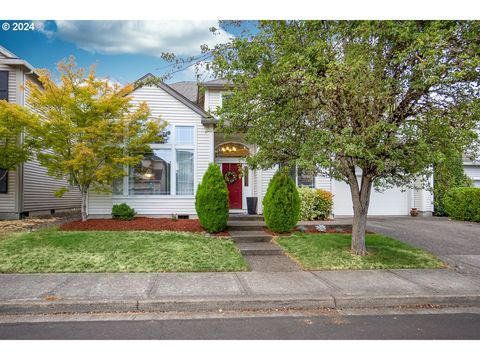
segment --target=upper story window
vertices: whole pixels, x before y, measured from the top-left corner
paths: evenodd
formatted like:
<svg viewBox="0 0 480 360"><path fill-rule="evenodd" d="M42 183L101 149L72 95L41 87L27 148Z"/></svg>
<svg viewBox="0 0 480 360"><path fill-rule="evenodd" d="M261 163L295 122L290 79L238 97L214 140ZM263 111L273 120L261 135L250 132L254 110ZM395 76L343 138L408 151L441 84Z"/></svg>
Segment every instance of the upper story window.
<svg viewBox="0 0 480 360"><path fill-rule="evenodd" d="M191 126L176 126L175 129L175 144L178 145L193 145L194 143L194 128Z"/></svg>
<svg viewBox="0 0 480 360"><path fill-rule="evenodd" d="M4 100L8 101L8 71L0 71L0 100Z"/></svg>

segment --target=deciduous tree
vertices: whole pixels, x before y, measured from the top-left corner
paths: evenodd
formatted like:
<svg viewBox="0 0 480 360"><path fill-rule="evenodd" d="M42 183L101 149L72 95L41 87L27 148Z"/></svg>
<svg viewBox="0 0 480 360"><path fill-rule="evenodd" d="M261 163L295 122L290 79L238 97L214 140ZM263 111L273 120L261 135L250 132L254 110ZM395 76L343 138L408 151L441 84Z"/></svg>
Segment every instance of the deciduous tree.
<svg viewBox="0 0 480 360"><path fill-rule="evenodd" d="M57 82L48 71L39 70L39 80L43 86L43 90L31 83L31 104L40 113L42 120L32 133L36 140L36 146L41 151L38 155L39 162L47 168L50 175L61 177L68 176L69 180L78 187L82 198L82 221L87 219L86 200L89 190L110 191L113 179L124 175L124 166L137 164L148 150L150 143L160 140L160 130L166 125L158 119L150 119L150 111L145 102L134 107L128 94L134 89L132 84L122 88L118 85L111 85L108 80L98 79L92 66L87 73L83 68L77 68L73 58L66 62L61 62L57 65L60 76ZM68 189L59 189L59 196Z"/></svg>
<svg viewBox="0 0 480 360"><path fill-rule="evenodd" d="M14 170L16 166L32 158L33 153L32 144L29 140L24 138L25 130L34 127L37 123L38 119L36 115L31 112L26 108L13 103L2 100L0 102L0 169Z"/></svg>
<svg viewBox="0 0 480 360"><path fill-rule="evenodd" d="M475 128L479 109L480 21L261 21L257 33L247 37L237 37L230 42L206 50L213 58L209 66L215 75L228 80L232 95L224 100L219 116L226 132L244 132L246 141L259 146L259 151L248 160L253 167L267 168L279 163L289 165L298 164L313 171L325 173L349 184L353 205L352 253L366 255L365 238L366 223L372 187L408 186L431 175L432 164L447 153L461 152L476 139Z"/></svg>

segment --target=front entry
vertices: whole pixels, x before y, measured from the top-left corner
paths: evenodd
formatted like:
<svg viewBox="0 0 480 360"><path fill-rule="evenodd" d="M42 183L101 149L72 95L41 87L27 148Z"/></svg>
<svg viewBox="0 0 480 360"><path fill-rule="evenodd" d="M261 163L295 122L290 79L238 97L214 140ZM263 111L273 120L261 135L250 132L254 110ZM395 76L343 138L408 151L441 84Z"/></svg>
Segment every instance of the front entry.
<svg viewBox="0 0 480 360"><path fill-rule="evenodd" d="M227 182L227 186L229 193L229 201L231 209L242 209L242 180L240 176L239 165L236 163L222 163L222 172ZM231 175L235 174L235 176Z"/></svg>

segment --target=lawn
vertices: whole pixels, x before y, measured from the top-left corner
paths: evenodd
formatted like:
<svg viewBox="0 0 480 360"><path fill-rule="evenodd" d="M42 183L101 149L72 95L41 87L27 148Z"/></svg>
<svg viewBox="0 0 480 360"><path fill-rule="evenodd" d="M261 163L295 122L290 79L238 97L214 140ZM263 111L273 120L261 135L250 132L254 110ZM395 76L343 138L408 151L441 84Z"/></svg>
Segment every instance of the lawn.
<svg viewBox="0 0 480 360"><path fill-rule="evenodd" d="M355 256L350 253L351 234L320 234L296 233L291 236L285 237L277 237L276 242L306 270L325 270L360 269L438 268L446 267L443 262L431 254L380 234L366 234L367 256Z"/></svg>
<svg viewBox="0 0 480 360"><path fill-rule="evenodd" d="M0 242L0 273L41 273L72 272L188 272L211 271L241 271L248 270L248 265L232 241L200 234L179 232L151 232L133 231L129 232L105 231L71 231L41 230L29 233L12 233Z"/></svg>

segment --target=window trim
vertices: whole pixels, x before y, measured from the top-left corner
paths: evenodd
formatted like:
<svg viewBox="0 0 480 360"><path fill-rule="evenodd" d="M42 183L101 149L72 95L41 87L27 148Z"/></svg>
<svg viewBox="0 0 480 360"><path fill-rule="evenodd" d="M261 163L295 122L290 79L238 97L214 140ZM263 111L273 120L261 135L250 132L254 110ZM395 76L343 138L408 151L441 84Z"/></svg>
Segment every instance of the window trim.
<svg viewBox="0 0 480 360"><path fill-rule="evenodd" d="M123 198L148 198L169 199L173 198L186 199L190 199L195 198L198 183L197 178L198 151L197 138L197 124L170 124L170 143L153 143L149 145L152 150L164 150L166 149L172 151L172 161L170 173L170 195L163 195L129 194L129 166L125 166L124 169L127 175L123 179L123 194L112 194L112 198L120 199ZM177 161L176 150L193 150L193 194L189 195L177 195L176 183L177 169ZM193 127L193 144L189 145L176 145L176 126L181 127Z"/></svg>
<svg viewBox="0 0 480 360"><path fill-rule="evenodd" d="M5 74L6 74L6 88L5 90L6 94L6 98L2 100L7 100L5 101L9 102L9 71L5 70L0 70L0 73Z"/></svg>
<svg viewBox="0 0 480 360"><path fill-rule="evenodd" d="M299 176L298 175L298 171L299 167L300 166L296 165L294 167L295 178L291 180L294 180L296 186L298 187L302 186L315 189L316 187L316 175L313 175L313 183L312 181L313 187L308 186L303 184L300 185L298 181ZM289 173L289 177L290 176L291 174ZM282 167L282 165L279 166Z"/></svg>
<svg viewBox="0 0 480 360"><path fill-rule="evenodd" d="M2 180L5 184L5 191L2 191L0 187L0 194L8 194L8 183L9 171L6 169L1 168L0 170L4 171L5 173L4 178L0 180L1 182Z"/></svg>

